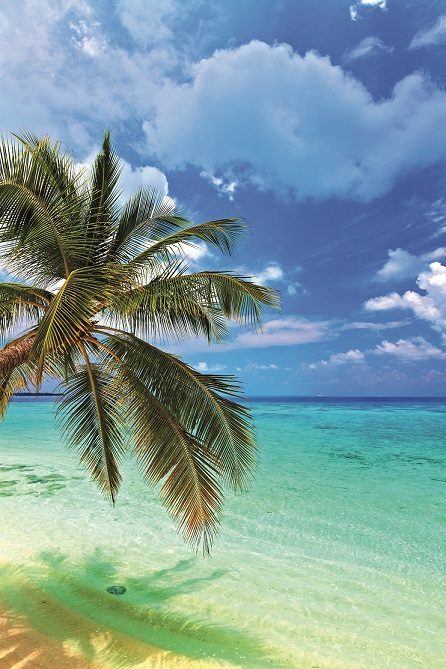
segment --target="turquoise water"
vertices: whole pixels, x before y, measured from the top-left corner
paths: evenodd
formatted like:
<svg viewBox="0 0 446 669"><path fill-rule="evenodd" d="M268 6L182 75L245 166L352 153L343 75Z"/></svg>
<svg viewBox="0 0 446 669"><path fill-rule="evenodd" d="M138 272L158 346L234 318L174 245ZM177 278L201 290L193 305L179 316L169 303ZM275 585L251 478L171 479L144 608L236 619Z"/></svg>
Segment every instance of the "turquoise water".
<svg viewBox="0 0 446 669"><path fill-rule="evenodd" d="M30 625L99 666L129 669L219 667L353 669L446 668L446 400L317 400L252 402L260 450L259 470L251 491L243 496L229 496L212 559L197 557L184 545L154 494L146 489L129 464L116 508L111 508L62 444L54 422L52 402L14 402L0 431L0 601L28 618ZM107 586L121 583L128 589L121 598L106 593Z"/></svg>

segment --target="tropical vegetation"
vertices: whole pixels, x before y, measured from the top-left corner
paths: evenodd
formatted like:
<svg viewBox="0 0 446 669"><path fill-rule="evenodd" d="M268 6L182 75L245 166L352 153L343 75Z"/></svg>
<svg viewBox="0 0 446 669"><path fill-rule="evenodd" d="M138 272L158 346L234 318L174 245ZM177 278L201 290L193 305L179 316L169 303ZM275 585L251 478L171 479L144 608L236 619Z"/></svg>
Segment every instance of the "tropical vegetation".
<svg viewBox="0 0 446 669"><path fill-rule="evenodd" d="M5 282L0 283L0 411L3 418L9 402L17 391L40 389L45 380L59 380L62 396L56 411L67 444L75 450L101 490L114 504L121 482L120 466L125 456L133 456L147 483L156 487L163 502L188 542L208 553L218 526L225 488L243 491L251 480L257 456L249 408L238 401L242 388L235 377L200 372L158 346L203 335L211 345L223 341L228 335L228 318L256 329L261 327L261 311L265 306L278 307L277 293L232 272L192 271L187 252L194 244L206 244L229 256L246 228L240 219L234 218L195 224L183 217L174 200L149 187L142 187L123 204L120 184L121 162L106 131L102 147L90 170L78 166L69 152L47 138L29 134L0 139L0 251Z"/></svg>

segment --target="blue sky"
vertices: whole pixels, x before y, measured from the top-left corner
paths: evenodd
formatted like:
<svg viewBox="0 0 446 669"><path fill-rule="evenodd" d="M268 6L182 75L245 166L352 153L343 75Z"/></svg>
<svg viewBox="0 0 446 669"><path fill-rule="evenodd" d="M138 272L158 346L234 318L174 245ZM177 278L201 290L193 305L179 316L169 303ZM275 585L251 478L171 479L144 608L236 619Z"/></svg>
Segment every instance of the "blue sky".
<svg viewBox="0 0 446 669"><path fill-rule="evenodd" d="M193 341L172 349L198 368L238 374L250 395L446 395L446 6L443 0L106 0L24 0L20 3L5 0L0 7L0 72L2 92L0 127L3 132L25 129L47 134L71 148L79 161L88 164L100 144L104 127L110 127L125 163L122 184L128 194L145 181L169 192L196 222L231 216L245 217L251 232L234 259L219 258L202 247L192 257L196 268L236 269L281 291L283 311L265 314L263 335L234 329L231 340L225 348L209 349L203 341Z"/></svg>

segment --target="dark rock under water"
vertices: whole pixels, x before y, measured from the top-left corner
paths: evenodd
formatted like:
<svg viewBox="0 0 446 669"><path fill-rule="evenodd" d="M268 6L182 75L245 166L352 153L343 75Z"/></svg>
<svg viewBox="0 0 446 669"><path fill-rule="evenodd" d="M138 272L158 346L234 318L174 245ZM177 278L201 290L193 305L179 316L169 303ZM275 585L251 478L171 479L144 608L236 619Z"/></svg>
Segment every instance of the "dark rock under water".
<svg viewBox="0 0 446 669"><path fill-rule="evenodd" d="M121 595L125 593L126 591L126 587L119 585L112 585L107 588L107 592L111 594L117 595Z"/></svg>

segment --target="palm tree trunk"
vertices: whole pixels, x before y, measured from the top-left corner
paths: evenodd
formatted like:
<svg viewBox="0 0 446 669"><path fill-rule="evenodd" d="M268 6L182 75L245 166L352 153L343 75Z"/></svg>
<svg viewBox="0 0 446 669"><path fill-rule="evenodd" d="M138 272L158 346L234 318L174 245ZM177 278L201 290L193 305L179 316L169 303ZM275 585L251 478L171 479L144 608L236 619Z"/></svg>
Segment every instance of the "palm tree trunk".
<svg viewBox="0 0 446 669"><path fill-rule="evenodd" d="M35 338L31 337L15 343L7 344L0 352L0 379L7 377L15 368L27 361Z"/></svg>

